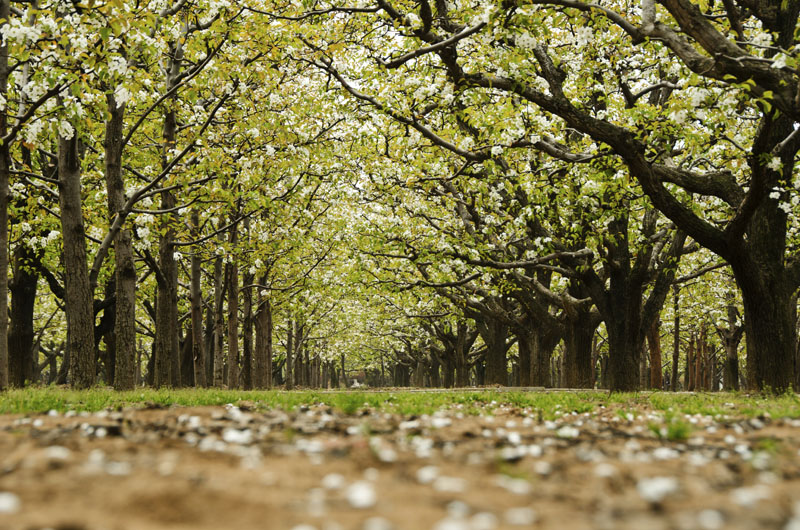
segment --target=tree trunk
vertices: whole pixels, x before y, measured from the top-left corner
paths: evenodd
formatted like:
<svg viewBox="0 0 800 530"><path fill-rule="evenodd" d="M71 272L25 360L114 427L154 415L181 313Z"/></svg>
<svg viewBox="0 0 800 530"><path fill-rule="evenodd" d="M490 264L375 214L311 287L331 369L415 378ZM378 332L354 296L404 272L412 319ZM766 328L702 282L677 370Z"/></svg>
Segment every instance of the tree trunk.
<svg viewBox="0 0 800 530"><path fill-rule="evenodd" d="M225 288L225 274L223 273L222 258L218 257L215 262L215 293L214 310L215 314L214 335L214 346L213 383L215 387L221 387L225 384L224 375L224 345L225 333L224 310Z"/></svg>
<svg viewBox="0 0 800 530"><path fill-rule="evenodd" d="M686 370L685 375L685 389L688 391L695 391L695 359L696 333L692 331L689 343L689 347L687 349Z"/></svg>
<svg viewBox="0 0 800 530"><path fill-rule="evenodd" d="M508 327L495 319L484 319L479 322L479 331L487 347L485 360L486 368L485 384L490 385L495 384L505 386L508 384L507 352L508 348L506 341L508 334Z"/></svg>
<svg viewBox="0 0 800 530"><path fill-rule="evenodd" d="M517 332L517 339L519 360L518 364L519 386L526 387L531 386L531 359L531 350L529 341L525 340L521 334Z"/></svg>
<svg viewBox="0 0 800 530"><path fill-rule="evenodd" d="M662 355L660 333L660 323L657 319L654 323L647 336L648 347L650 354L650 388L662 390L663 386L661 367L662 367Z"/></svg>
<svg viewBox="0 0 800 530"><path fill-rule="evenodd" d="M244 289L242 294L243 308L243 348L242 371L242 382L245 390L253 390L253 316L252 285L254 281L254 275L247 273L243 279Z"/></svg>
<svg viewBox="0 0 800 530"><path fill-rule="evenodd" d="M70 369L72 386L76 388L87 388L93 386L95 379L94 350L94 325L93 302L89 281L85 234L81 205L81 165L79 157L77 131L70 139L60 137L58 154L59 190L65 274L65 303L67 326L67 347L70 357ZM7 318L5 313L1 321Z"/></svg>
<svg viewBox="0 0 800 530"><path fill-rule="evenodd" d="M670 383L670 390L674 392L678 390L678 376L680 340L680 328L679 295L679 287L677 284L673 286L673 310L674 314L673 343L672 367Z"/></svg>
<svg viewBox="0 0 800 530"><path fill-rule="evenodd" d="M794 309L791 304L792 295L785 282L765 268L739 266L733 266L742 295L744 310L745 335L747 350L748 382L750 387L778 392L783 392L791 386L794 380L793 365L793 355L796 342L794 322Z"/></svg>
<svg viewBox="0 0 800 530"><path fill-rule="evenodd" d="M191 327L191 320L186 334L183 338L179 337L179 342L181 381L182 386L197 386L194 377L194 364L192 339L193 331Z"/></svg>
<svg viewBox="0 0 800 530"><path fill-rule="evenodd" d="M295 346L294 345L294 321L291 319L287 319L287 326L286 359L285 363L286 369L285 382L287 390L291 390L294 386L293 373L293 364L294 360L293 358ZM344 359L342 356L342 363L344 366Z"/></svg>
<svg viewBox="0 0 800 530"><path fill-rule="evenodd" d="M130 390L136 386L136 331L135 308L136 274L131 229L121 228L114 238L115 284L114 350L114 389L119 390ZM107 98L109 117L106 123L104 144L105 156L105 171L109 216L112 220L123 212L125 201L125 188L122 175L123 128L124 124L125 104L117 105L112 93Z"/></svg>
<svg viewBox="0 0 800 530"><path fill-rule="evenodd" d="M9 354L8 333L9 329L8 312L8 280L9 258L8 212L10 171L11 166L9 142L1 142L0 147L0 391L8 388L9 378ZM3 38L0 44L0 94L4 101L8 101L8 92L9 64L7 39ZM10 0L0 0L0 28L6 29L10 19ZM0 113L0 137L6 137L8 114L7 109Z"/></svg>
<svg viewBox="0 0 800 530"><path fill-rule="evenodd" d="M593 387L592 378L592 340L597 326L592 320L588 311L578 314L567 322L564 350L564 386L568 388L589 388Z"/></svg>
<svg viewBox="0 0 800 530"><path fill-rule="evenodd" d="M430 385L433 388L438 388L442 387L442 384L440 374L440 367L441 363L436 358L432 358L432 359L429 365Z"/></svg>
<svg viewBox="0 0 800 530"><path fill-rule="evenodd" d="M191 314L191 337L187 337L191 342L192 359L195 385L199 387L207 387L202 315L201 266L201 257L199 253L199 248L195 248L192 253L191 260L191 279L190 292ZM199 214L197 210L192 210L191 217L194 238L199 237Z"/></svg>
<svg viewBox="0 0 800 530"><path fill-rule="evenodd" d="M609 351L608 367L609 371L609 383L611 391L637 391L640 383L639 379L640 361L642 342L638 337L638 314L633 318L636 322L632 322L624 317L606 320L606 327L608 335Z"/></svg>
<svg viewBox="0 0 800 530"><path fill-rule="evenodd" d="M239 388L239 332L238 323L239 301L239 282L238 267L235 261L231 261L226 265L227 271L228 323L227 338L228 336L228 388ZM234 232L231 233L231 243L232 247L236 245L237 239L235 233L235 228L233 228Z"/></svg>
<svg viewBox="0 0 800 530"><path fill-rule="evenodd" d="M264 293L259 296L259 301L255 319L256 321L254 372L253 377L255 389L272 388L272 314L270 301Z"/></svg>
<svg viewBox="0 0 800 530"><path fill-rule="evenodd" d="M23 387L26 381L32 383L35 369L36 357L34 347L34 314L39 276L33 266L33 261L39 261L40 256L21 241L17 247L14 254L13 279L9 286L11 298L10 319L10 328L8 333L9 361L8 369L9 375L9 385L18 387Z"/></svg>

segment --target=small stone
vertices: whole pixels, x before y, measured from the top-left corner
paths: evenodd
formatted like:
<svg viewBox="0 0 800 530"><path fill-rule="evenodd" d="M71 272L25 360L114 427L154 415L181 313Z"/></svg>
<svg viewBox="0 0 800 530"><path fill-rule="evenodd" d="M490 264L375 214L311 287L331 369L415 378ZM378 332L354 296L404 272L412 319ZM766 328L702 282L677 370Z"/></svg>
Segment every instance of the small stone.
<svg viewBox="0 0 800 530"><path fill-rule="evenodd" d="M222 439L227 443L245 445L252 443L253 439L252 432L248 429L241 430L232 428L226 428L222 434Z"/></svg>
<svg viewBox="0 0 800 530"><path fill-rule="evenodd" d="M526 495L530 493L532 489L531 485L526 480L518 478L513 478L506 475L498 475L495 479L495 483L500 487L512 493L519 495Z"/></svg>
<svg viewBox="0 0 800 530"><path fill-rule="evenodd" d="M512 508L505 511L504 516L506 523L513 526L529 526L535 523L537 517L535 512L532 508L524 507L517 508Z"/></svg>
<svg viewBox="0 0 800 530"><path fill-rule="evenodd" d="M576 438L578 437L580 433L578 429L570 425L566 425L557 430L556 434L559 438L563 438L567 439Z"/></svg>
<svg viewBox="0 0 800 530"><path fill-rule="evenodd" d="M371 517L366 520L363 525L361 530L391 530L395 527L390 521L384 518L380 517Z"/></svg>
<svg viewBox="0 0 800 530"><path fill-rule="evenodd" d="M707 509L700 512L697 517L697 521L700 528L704 530L717 530L724 527L724 517L718 510Z"/></svg>
<svg viewBox="0 0 800 530"><path fill-rule="evenodd" d="M326 489L334 490L341 489L345 484L345 479L343 475L336 473L331 473L324 476L322 480L322 486Z"/></svg>
<svg viewBox="0 0 800 530"><path fill-rule="evenodd" d="M125 476L130 475L132 468L131 464L127 462L108 462L105 466L105 470L107 474L114 476Z"/></svg>
<svg viewBox="0 0 800 530"><path fill-rule="evenodd" d="M767 486L761 485L755 485L757 486L737 488L731 492L731 500L736 504L745 507L751 507L758 503L759 501L768 499L772 496L770 490Z"/></svg>
<svg viewBox="0 0 800 530"><path fill-rule="evenodd" d="M418 469L416 475L417 481L421 484L428 484L433 482L439 475L439 469L435 466L425 466Z"/></svg>
<svg viewBox="0 0 800 530"><path fill-rule="evenodd" d="M61 446L54 445L56 446L50 446L45 449L45 456L48 460L55 461L65 461L69 459L71 452L68 448Z"/></svg>
<svg viewBox="0 0 800 530"><path fill-rule="evenodd" d="M20 511L21 507L21 501L19 497L15 494L10 492L0 492L0 514L14 514Z"/></svg>
<svg viewBox="0 0 800 530"><path fill-rule="evenodd" d="M463 518L448 517L439 521L433 526L433 530L471 530L471 526Z"/></svg>
<svg viewBox="0 0 800 530"><path fill-rule="evenodd" d="M448 514L452 517L459 518L463 518L470 514L470 509L468 505L461 501L456 500L449 503L446 507Z"/></svg>
<svg viewBox="0 0 800 530"><path fill-rule="evenodd" d="M377 495L372 484L366 481L359 481L350 485L346 491L346 496L347 500L352 507L359 509L366 509L375 505L377 501Z"/></svg>
<svg viewBox="0 0 800 530"><path fill-rule="evenodd" d="M656 503L662 501L665 497L678 491L679 487L677 479L673 477L653 477L639 480L637 484L637 490L642 498L649 502Z"/></svg>
<svg viewBox="0 0 800 530"><path fill-rule="evenodd" d="M489 512L481 512L474 515L470 519L470 530L494 530L498 525L497 517L493 514Z"/></svg>
<svg viewBox="0 0 800 530"><path fill-rule="evenodd" d="M431 419L431 426L435 428L443 428L451 425L453 421L449 418L445 418L435 417Z"/></svg>
<svg viewBox="0 0 800 530"><path fill-rule="evenodd" d="M441 492L452 493L460 493L466 490L466 482L463 478L440 476L434 480L433 485L434 490Z"/></svg>
<svg viewBox="0 0 800 530"><path fill-rule="evenodd" d="M538 461L534 463L533 468L536 473L543 476L549 475L552 471L552 466L549 462L543 461Z"/></svg>
<svg viewBox="0 0 800 530"><path fill-rule="evenodd" d="M594 467L594 472L595 476L602 478L608 478L613 476L617 474L617 469L612 465L608 463L603 462Z"/></svg>

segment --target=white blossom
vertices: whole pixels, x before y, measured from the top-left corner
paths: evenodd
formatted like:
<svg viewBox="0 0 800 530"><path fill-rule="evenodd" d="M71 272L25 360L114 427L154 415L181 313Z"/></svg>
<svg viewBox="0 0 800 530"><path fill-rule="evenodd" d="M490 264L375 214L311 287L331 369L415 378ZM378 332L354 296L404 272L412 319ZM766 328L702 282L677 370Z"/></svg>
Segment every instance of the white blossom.
<svg viewBox="0 0 800 530"><path fill-rule="evenodd" d="M73 138L75 131L72 125L66 120L61 120L58 125L58 135L66 140L69 140Z"/></svg>

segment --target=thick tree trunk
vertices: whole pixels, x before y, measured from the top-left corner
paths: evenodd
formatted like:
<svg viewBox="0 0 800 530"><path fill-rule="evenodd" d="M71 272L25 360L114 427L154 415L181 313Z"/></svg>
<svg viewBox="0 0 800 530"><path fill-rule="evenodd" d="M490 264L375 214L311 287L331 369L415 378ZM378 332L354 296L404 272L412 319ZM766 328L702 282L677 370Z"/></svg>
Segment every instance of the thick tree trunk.
<svg viewBox="0 0 800 530"><path fill-rule="evenodd" d="M606 319L606 328L608 333L609 351L609 360L608 365L610 390L615 391L634 391L639 389L640 380L640 357L643 344L638 335L638 314L632 317L635 322L631 322L624 317L613 320Z"/></svg>
<svg viewBox="0 0 800 530"><path fill-rule="evenodd" d="M10 284L11 306L10 311L10 328L8 334L9 358L9 382L10 386L23 387L26 381L33 383L36 360L34 348L34 314L39 276L33 266L35 261L39 261L40 257L37 252L31 249L23 243L19 243L14 254L14 275L13 280Z"/></svg>
<svg viewBox="0 0 800 530"><path fill-rule="evenodd" d="M440 374L440 363L437 358L432 358L432 359L429 365L430 387L435 388L439 388L442 386Z"/></svg>
<svg viewBox="0 0 800 530"><path fill-rule="evenodd" d="M77 132L69 139L60 136L58 154L59 190L65 273L65 303L67 326L67 347L70 357L71 384L76 388L87 388L93 386L95 379L94 350L94 325L93 302L89 280L85 233L81 205L81 166L78 150ZM0 320L6 321L5 313Z"/></svg>
<svg viewBox="0 0 800 530"><path fill-rule="evenodd" d="M564 386L568 388L591 388L593 384L592 365L592 340L597 326L587 311L577 314L575 318L569 320L566 329L564 356Z"/></svg>
<svg viewBox="0 0 800 530"><path fill-rule="evenodd" d="M443 374L443 384L445 388L453 388L455 384L455 365L454 361L455 357L455 352L450 352L446 357L442 366Z"/></svg>
<svg viewBox="0 0 800 530"><path fill-rule="evenodd" d="M741 290L744 309L745 335L747 347L748 381L750 387L782 393L792 385L794 378L793 354L796 342L792 302L792 293L784 281L766 268L737 265L733 267Z"/></svg>
<svg viewBox="0 0 800 530"><path fill-rule="evenodd" d="M136 341L135 306L136 274L131 229L121 228L114 238L115 282L114 348L114 389L119 390L130 390L136 386ZM104 144L105 156L105 175L108 200L109 218L113 219L123 211L125 202L125 189L122 173L123 128L124 124L125 105L117 105L112 93L107 96L109 115L106 125Z"/></svg>
<svg viewBox="0 0 800 530"><path fill-rule="evenodd" d="M479 331L487 347L485 361L486 369L485 384L490 385L496 384L504 386L508 385L508 377L507 354L508 346L506 341L508 337L508 327L495 319L485 319L479 322Z"/></svg>

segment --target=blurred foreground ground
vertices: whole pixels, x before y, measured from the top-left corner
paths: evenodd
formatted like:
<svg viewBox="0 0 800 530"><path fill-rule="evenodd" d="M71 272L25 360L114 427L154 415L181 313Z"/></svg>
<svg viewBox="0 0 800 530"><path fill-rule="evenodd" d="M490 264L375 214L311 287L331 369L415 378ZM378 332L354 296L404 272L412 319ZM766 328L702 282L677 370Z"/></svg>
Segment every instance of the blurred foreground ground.
<svg viewBox="0 0 800 530"><path fill-rule="evenodd" d="M800 420L764 417L688 416L650 409L647 405L598 407L591 412L558 411L554 420L545 420L539 411L489 403L481 415L467 415L457 405L430 416L405 416L363 409L349 416L325 406L303 406L293 411L258 411L255 403L244 402L223 407L142 408L80 413L0 416L0 529L54 528L63 530L187 528L196 529L234 528L348 530L428 529L451 530L526 528L573 529L585 528L632 529L800 529Z"/></svg>

